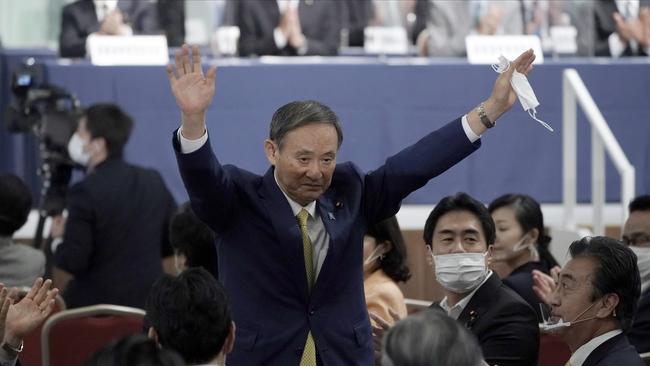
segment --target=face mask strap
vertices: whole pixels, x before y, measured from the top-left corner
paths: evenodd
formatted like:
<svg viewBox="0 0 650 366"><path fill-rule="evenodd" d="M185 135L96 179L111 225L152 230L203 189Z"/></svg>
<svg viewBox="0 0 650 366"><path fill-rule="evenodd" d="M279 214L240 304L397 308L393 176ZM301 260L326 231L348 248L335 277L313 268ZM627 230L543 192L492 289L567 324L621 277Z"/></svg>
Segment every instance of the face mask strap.
<svg viewBox="0 0 650 366"><path fill-rule="evenodd" d="M532 108L528 110L528 113L531 118L538 122L549 131L554 132L554 130L550 125L545 122L541 120L536 117L536 112L535 108Z"/></svg>

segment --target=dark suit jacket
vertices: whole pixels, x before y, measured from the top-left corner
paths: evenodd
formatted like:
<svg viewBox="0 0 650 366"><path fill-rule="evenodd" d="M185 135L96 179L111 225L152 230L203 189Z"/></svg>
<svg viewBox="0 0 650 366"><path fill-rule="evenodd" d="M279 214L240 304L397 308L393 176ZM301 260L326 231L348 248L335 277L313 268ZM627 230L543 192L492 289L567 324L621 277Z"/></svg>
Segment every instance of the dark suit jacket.
<svg viewBox="0 0 650 366"><path fill-rule="evenodd" d="M90 34L98 31L100 27L97 17L95 6L93 0L79 0L63 7L62 13L61 28L59 40L59 52L61 57L84 57L86 53L86 39ZM153 34L159 31L156 5L148 1L118 1L118 7L123 13L125 17L125 22L129 23L135 34Z"/></svg>
<svg viewBox="0 0 650 366"><path fill-rule="evenodd" d="M643 366L644 364L635 348L629 343L627 338L623 333L608 340L599 346L593 351L589 355L582 366Z"/></svg>
<svg viewBox="0 0 650 366"><path fill-rule="evenodd" d="M75 276L63 294L68 308L103 303L123 305L143 308L150 287L162 273L161 256L172 255L168 240L169 220L175 209L174 201L158 173L153 170L140 168L129 164L118 158L112 158L100 164L80 182L70 188L67 198L68 218L63 242L54 253L56 265Z"/></svg>
<svg viewBox="0 0 650 366"><path fill-rule="evenodd" d="M547 274L550 271L541 262L529 262L517 268L507 277L503 279L503 283L513 290L527 302L535 312L538 322L542 323L542 319L540 309L540 303L544 303L537 296L532 289L533 283L532 274L532 270L536 269Z"/></svg>
<svg viewBox="0 0 650 366"><path fill-rule="evenodd" d="M627 334L630 343L635 346L636 350L640 353L650 352L650 290L646 290L641 296L635 318L633 323Z"/></svg>
<svg viewBox="0 0 650 366"><path fill-rule="evenodd" d="M254 55L297 55L297 50L288 45L282 49L278 49L273 37L274 29L279 25L281 17L276 0L240 0L239 7L237 11L237 24L240 28L239 49L239 54L244 57ZM342 3L335 1L307 0L300 0L298 10L302 31L308 43L307 55L336 55L340 41L340 32L342 24Z"/></svg>
<svg viewBox="0 0 650 366"><path fill-rule="evenodd" d="M611 56L608 40L609 36L616 31L616 24L613 18L613 14L619 11L614 0L597 0L594 4L594 9L595 45L594 50L595 56ZM635 53L629 45L624 51L622 56L647 56L645 52L640 48ZM640 0L640 6L650 6L650 0Z"/></svg>
<svg viewBox="0 0 650 366"><path fill-rule="evenodd" d="M489 365L509 366L536 365L538 360L539 334L538 322L535 314L527 303L512 290L503 284L496 273L493 273L489 279L478 289L460 315L458 321L466 326L477 338L483 352L483 357ZM431 308L440 307L437 303Z"/></svg>
<svg viewBox="0 0 650 366"><path fill-rule="evenodd" d="M387 160L385 165L365 175L352 163L337 164L331 186L317 201L317 209L330 237L329 251L310 294L307 287L300 229L287 200L275 181L272 167L262 177L231 165L220 165L208 142L194 153L180 154L176 131L173 140L180 171L195 213L216 232L218 239L219 278L223 283L228 294L237 328L235 349L228 357L228 365L298 365L309 329L312 333L322 365L373 365L371 330L364 297L362 265L362 244L367 225L394 215L398 211L402 199L461 160L480 146L480 142L470 143L459 120L455 120Z"/></svg>

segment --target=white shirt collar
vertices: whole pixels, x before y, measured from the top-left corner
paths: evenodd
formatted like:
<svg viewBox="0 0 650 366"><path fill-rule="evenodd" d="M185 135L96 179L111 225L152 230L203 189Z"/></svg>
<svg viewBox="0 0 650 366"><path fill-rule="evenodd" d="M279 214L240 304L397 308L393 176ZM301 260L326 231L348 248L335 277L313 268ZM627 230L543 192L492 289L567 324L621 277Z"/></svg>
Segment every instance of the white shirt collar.
<svg viewBox="0 0 650 366"><path fill-rule="evenodd" d="M455 319L459 319L458 318L471 299L481 286L489 279L493 272L490 270L488 270L488 273L484 279L479 286L454 305L453 307L449 307L448 300L447 296L444 297L440 303L440 307L447 312L449 316Z"/></svg>
<svg viewBox="0 0 650 366"><path fill-rule="evenodd" d="M572 366L581 366L588 357L595 349L608 340L622 333L623 332L619 329L610 331L603 334L592 339L578 348L572 355L569 361Z"/></svg>
<svg viewBox="0 0 650 366"><path fill-rule="evenodd" d="M293 8L293 9L297 8L299 4L299 0L276 0L279 10L281 14L285 12L288 8Z"/></svg>
<svg viewBox="0 0 650 366"><path fill-rule="evenodd" d="M274 171L274 178L277 185L280 189L286 198L291 208L295 217L302 209L306 209L310 216L315 219L316 217L316 201L311 202L304 207L290 198L279 183L277 177L275 168Z"/></svg>

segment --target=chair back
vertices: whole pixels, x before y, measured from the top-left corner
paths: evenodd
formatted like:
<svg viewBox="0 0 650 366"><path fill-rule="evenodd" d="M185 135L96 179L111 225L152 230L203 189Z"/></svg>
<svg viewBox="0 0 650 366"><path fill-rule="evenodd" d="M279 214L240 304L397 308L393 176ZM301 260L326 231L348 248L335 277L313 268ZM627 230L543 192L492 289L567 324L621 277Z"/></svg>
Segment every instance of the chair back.
<svg viewBox="0 0 650 366"><path fill-rule="evenodd" d="M108 342L128 335L142 332L145 311L141 309L123 306L102 304L63 311L51 316L44 324L41 336L41 341L43 366L58 365L75 366L83 366L88 359Z"/></svg>
<svg viewBox="0 0 650 366"><path fill-rule="evenodd" d="M43 324L41 324L26 336L23 338L23 342L25 351L19 354L19 359L22 366L42 366L41 343L41 335ZM66 305L64 300L59 293L55 298L55 303L52 311L48 317L50 317L59 312L66 310ZM20 288L18 296L20 300L29 292L30 288L26 287L27 288Z"/></svg>
<svg viewBox="0 0 650 366"><path fill-rule="evenodd" d="M565 365L571 356L570 348L556 335L547 333L541 333L540 338L539 359L538 366L552 366Z"/></svg>

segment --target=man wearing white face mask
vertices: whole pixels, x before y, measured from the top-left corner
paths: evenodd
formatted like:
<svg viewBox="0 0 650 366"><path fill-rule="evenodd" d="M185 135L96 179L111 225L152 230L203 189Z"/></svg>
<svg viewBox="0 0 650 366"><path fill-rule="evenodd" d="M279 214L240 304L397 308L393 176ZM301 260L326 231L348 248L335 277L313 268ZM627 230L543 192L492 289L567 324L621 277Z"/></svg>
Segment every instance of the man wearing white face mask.
<svg viewBox="0 0 650 366"><path fill-rule="evenodd" d="M175 208L175 203L159 174L155 170L141 168L125 162L121 156L132 129L133 121L119 107L109 104L96 104L86 110L68 147L71 158L79 164L85 166L87 174L82 181L71 186L66 197L67 221L61 216L53 220L51 234L53 239L51 248L56 266L74 276L62 294L69 308L105 303L138 307L143 307L149 288L162 273L162 257L169 257L168 264L172 262L168 236L169 220Z"/></svg>
<svg viewBox="0 0 650 366"><path fill-rule="evenodd" d="M466 327L477 337L487 363L491 365L533 365L537 363L539 334L536 316L532 308L518 295L502 283L497 274L486 268L490 254L489 247L495 242L495 225L486 207L481 203L464 193L443 198L436 206L427 219L424 230L424 240L432 256L435 267L436 279L443 287L445 296L441 302L431 307L440 307Z"/></svg>
<svg viewBox="0 0 650 366"><path fill-rule="evenodd" d="M567 366L599 366L614 365L639 366L643 364L636 349L630 344L624 332L628 330L631 324L636 310L640 292L640 279L634 253L619 241L605 237L587 237L572 243L569 249L572 258L561 271L558 284L550 297L551 313L551 324L559 323L553 330L567 343L572 354Z"/></svg>

